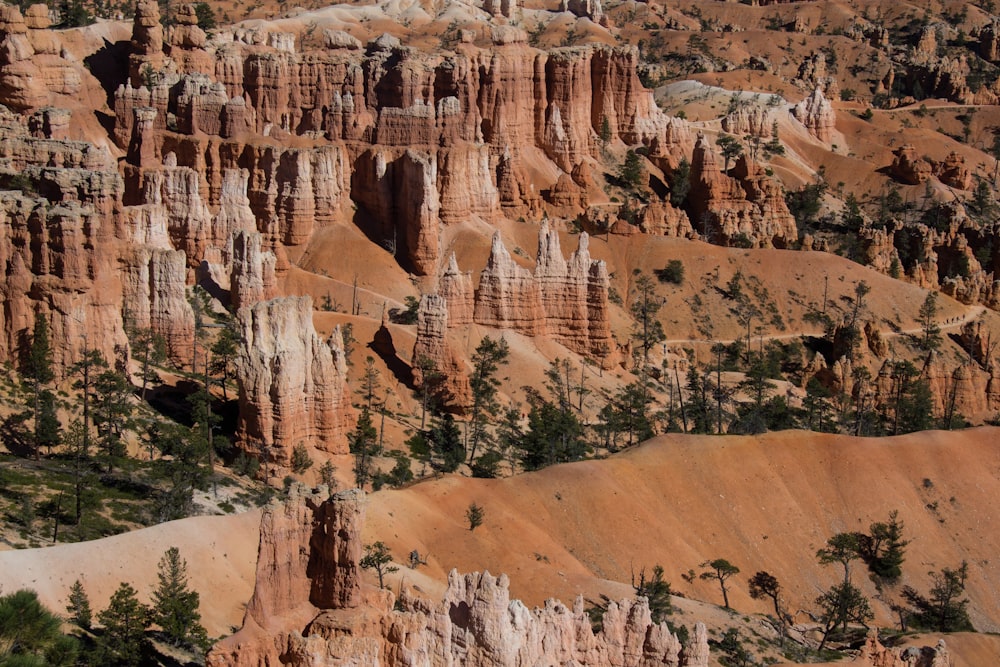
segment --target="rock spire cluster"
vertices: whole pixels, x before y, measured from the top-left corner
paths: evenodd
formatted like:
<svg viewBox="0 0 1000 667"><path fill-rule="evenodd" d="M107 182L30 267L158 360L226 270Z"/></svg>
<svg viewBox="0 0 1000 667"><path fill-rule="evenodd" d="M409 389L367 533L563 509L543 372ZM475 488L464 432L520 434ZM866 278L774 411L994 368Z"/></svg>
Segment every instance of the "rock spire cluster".
<svg viewBox="0 0 1000 667"><path fill-rule="evenodd" d="M404 587L398 602L390 592L363 585L359 566L365 497L363 491L345 491L329 497L325 486L313 493L295 485L285 503L274 502L263 512L255 590L240 631L216 645L206 659L209 667L261 667L278 664L315 667L355 664L377 664L389 667L412 665L464 665L468 667L509 667L544 664L617 665L624 667L707 667L709 656L706 627L699 622L686 652L664 623L653 623L645 598L610 603L599 632L593 631L581 596L569 607L550 599L543 608L530 609L510 597L508 577L481 573L450 573L445 597L437 603L418 597Z"/></svg>

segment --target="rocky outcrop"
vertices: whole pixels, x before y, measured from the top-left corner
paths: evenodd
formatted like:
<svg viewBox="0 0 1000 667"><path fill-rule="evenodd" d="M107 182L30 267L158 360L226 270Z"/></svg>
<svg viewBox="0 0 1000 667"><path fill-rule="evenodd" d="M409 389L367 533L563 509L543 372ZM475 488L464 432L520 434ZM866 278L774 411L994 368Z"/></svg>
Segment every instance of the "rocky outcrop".
<svg viewBox="0 0 1000 667"><path fill-rule="evenodd" d="M732 113L724 117L721 122L722 128L725 132L740 137L750 135L762 138L770 138L774 119L772 114L766 109L760 106L740 106Z"/></svg>
<svg viewBox="0 0 1000 667"><path fill-rule="evenodd" d="M688 199L693 217L700 225L699 231L710 240L726 245L736 244L763 247L785 247L797 240L797 230L794 218L787 208L780 185L765 174L762 167L743 156L739 158L731 176L723 173L714 150L702 133L698 138L691 163L690 181L691 187Z"/></svg>
<svg viewBox="0 0 1000 667"><path fill-rule="evenodd" d="M546 331L541 291L531 272L515 262L503 242L500 233L496 232L493 237L490 255L486 266L481 274L475 299L474 322L500 329L511 329L529 336L543 335Z"/></svg>
<svg viewBox="0 0 1000 667"><path fill-rule="evenodd" d="M404 264L419 275L433 274L436 270L440 249L440 205L437 185L438 167L436 156L413 150L406 150L396 159L390 151L368 152L357 161L352 184L352 195L362 203L377 221L382 237L395 253L404 260Z"/></svg>
<svg viewBox="0 0 1000 667"><path fill-rule="evenodd" d="M981 57L990 62L997 63L1000 59L1000 19L994 17L991 21L978 30L976 34L978 41L978 50Z"/></svg>
<svg viewBox="0 0 1000 667"><path fill-rule="evenodd" d="M605 17L602 5L601 0L562 0L561 10L570 12L579 17L585 17L590 19L596 23L602 23Z"/></svg>
<svg viewBox="0 0 1000 667"><path fill-rule="evenodd" d="M446 300L449 327L461 327L472 323L474 319L475 301L475 292L470 274L460 272L455 254L451 253L447 266L439 279L437 293Z"/></svg>
<svg viewBox="0 0 1000 667"><path fill-rule="evenodd" d="M136 4L129 58L129 78L132 87L137 88L149 84L154 76L164 67L163 41L163 31L158 3L154 0L139 0Z"/></svg>
<svg viewBox="0 0 1000 667"><path fill-rule="evenodd" d="M184 251L147 247L136 248L124 263L123 284L124 310L132 326L138 329L147 329L163 337L168 355L175 363L182 364L191 362L194 342L194 315L187 299L186 284L186 261Z"/></svg>
<svg viewBox="0 0 1000 667"><path fill-rule="evenodd" d="M943 161L935 165L935 174L941 182L947 186L963 190L971 190L973 180L971 171L966 164L966 161L964 157L955 152L951 152Z"/></svg>
<svg viewBox="0 0 1000 667"><path fill-rule="evenodd" d="M0 103L18 111L47 106L55 102L56 95L71 96L77 94L81 87L80 73L70 62L63 58L62 44L54 32L49 30L48 7L35 5L28 8L30 18L27 23L16 5L3 5L0 9Z"/></svg>
<svg viewBox="0 0 1000 667"><path fill-rule="evenodd" d="M531 336L549 336L577 353L601 359L607 357L613 349L607 299L609 280L604 262L591 260L587 233L581 233L578 248L567 261L562 254L557 231L543 222L539 235L539 241L534 272L522 267L515 262L503 243L499 233L494 235L490 258L480 277L479 286L475 294L474 323L501 329L510 329Z"/></svg>
<svg viewBox="0 0 1000 667"><path fill-rule="evenodd" d="M580 596L571 608L550 599L543 608L530 610L518 600L511 600L507 576L494 577L487 572L463 575L451 571L444 599L436 603L417 597L405 588L395 606L392 594L358 585L364 494L358 491L342 492L325 501L326 488L310 495L296 487L284 506L272 503L263 514L255 589L241 631L214 646L207 659L209 667L263 667L280 663L295 667L358 664L397 667L414 664L507 667L548 664L617 665L624 667L680 666L708 667L707 633L703 624L697 623L691 646L683 657L680 643L664 624L654 624L645 598L609 603L600 632L594 633Z"/></svg>
<svg viewBox="0 0 1000 667"><path fill-rule="evenodd" d="M259 233L240 230L234 233L232 241L232 265L230 277L230 303L233 310L238 310L246 306L251 306L258 302L277 297L277 286L275 276L275 267L276 259L273 253L261 250L261 237Z"/></svg>
<svg viewBox="0 0 1000 667"><path fill-rule="evenodd" d="M346 385L347 369L339 328L325 341L314 330L312 322L312 300L308 297L290 297L264 301L240 310L236 316L241 336L241 347L236 366L236 374L239 390L239 416L237 428L237 446L268 464L288 466L294 446L301 444L335 454L347 453L346 434L352 425L353 415Z"/></svg>
<svg viewBox="0 0 1000 667"><path fill-rule="evenodd" d="M495 17L500 16L507 18L514 18L518 8L517 0L485 0L483 6L483 10Z"/></svg>
<svg viewBox="0 0 1000 667"><path fill-rule="evenodd" d="M952 667L953 663L944 640L940 639L935 647L929 647L889 648L882 645L879 640L877 630L873 630L869 634L865 643L854 662L875 667Z"/></svg>
<svg viewBox="0 0 1000 667"><path fill-rule="evenodd" d="M835 114L832 106L818 86L812 94L792 108L792 114L811 134L824 143L831 143L836 121Z"/></svg>
<svg viewBox="0 0 1000 667"><path fill-rule="evenodd" d="M415 387L440 395L449 405L460 406L468 405L471 399L467 367L448 340L449 318L449 302L442 294L427 294L422 296L418 310L417 333L412 355L412 368ZM431 374L426 372L432 368Z"/></svg>
<svg viewBox="0 0 1000 667"><path fill-rule="evenodd" d="M123 329L122 290L118 264L121 240L129 236L121 215L122 182L108 153L87 143L34 136L29 130L31 117L18 116L0 108L0 176L7 187L0 189L0 265L6 274L0 293L0 358L15 364L24 352L36 315L49 321L53 354L53 366L58 376L68 372L86 349L97 349L110 363L123 363L128 357L128 342Z"/></svg>

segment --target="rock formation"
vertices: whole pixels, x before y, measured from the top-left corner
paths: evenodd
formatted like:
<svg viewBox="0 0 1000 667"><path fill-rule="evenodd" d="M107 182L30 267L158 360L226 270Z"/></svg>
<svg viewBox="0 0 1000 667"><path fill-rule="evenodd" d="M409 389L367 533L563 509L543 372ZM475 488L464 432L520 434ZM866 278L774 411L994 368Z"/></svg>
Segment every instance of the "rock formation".
<svg viewBox="0 0 1000 667"><path fill-rule="evenodd" d="M230 304L234 310L276 297L278 292L275 277L275 265L276 259L273 253L261 251L261 237L259 233L240 230L233 235L232 246L232 265L230 283Z"/></svg>
<svg viewBox="0 0 1000 667"><path fill-rule="evenodd" d="M163 42L163 30L160 18L159 6L155 0L139 0L136 4L129 58L129 77L131 85L135 88L149 84L151 79L164 67Z"/></svg>
<svg viewBox="0 0 1000 667"><path fill-rule="evenodd" d="M346 435L351 426L352 411L346 384L346 362L339 328L325 341L314 330L312 322L312 300L308 297L290 297L264 301L241 309L236 316L241 336L241 347L236 366L236 374L239 390L239 418L237 428L237 446L267 463L288 466L294 446L302 444L335 454L347 453Z"/></svg>
<svg viewBox="0 0 1000 667"><path fill-rule="evenodd" d="M541 609L530 610L519 601L510 599L508 577L450 572L445 599L435 604L404 589L396 605L390 592L373 590L360 582L361 528L364 512L364 494L359 491L345 491L328 498L325 486L311 494L295 486L285 504L272 503L263 514L255 589L241 631L217 644L206 659L209 667L261 667L278 664L316 667L355 664L401 667L414 664L512 667L519 665L619 665L623 667L679 666L708 667L708 650L706 626L698 622L687 655L665 624L653 624L645 598L609 603L600 632L594 633L580 596L571 609L552 599Z"/></svg>
<svg viewBox="0 0 1000 667"><path fill-rule="evenodd" d="M33 5L28 8L28 20L23 16L16 6L5 5L0 8L0 103L18 111L43 107L55 102L56 96L72 96L80 91L81 81L80 74L63 56L62 45L55 33L49 29L48 8L44 5Z"/></svg>
<svg viewBox="0 0 1000 667"><path fill-rule="evenodd" d="M451 405L462 406L469 404L471 397L467 368L448 340L449 313L448 300L442 294L427 294L422 296L418 312L417 333L412 355L412 368L415 387L443 395ZM427 378L428 361L432 364L435 375Z"/></svg>
<svg viewBox="0 0 1000 667"><path fill-rule="evenodd" d="M539 234L539 241L534 272L518 265L504 245L499 232L494 235L489 260L481 274L474 301L473 322L486 326L517 331L529 336L548 336L577 353L600 359L606 358L614 348L611 337L607 295L609 280L606 267L602 261L592 261L589 252L589 236L581 232L578 248L567 261L562 254L557 231L543 221ZM464 312L468 304L466 288L456 288L457 265L451 266L442 277L439 293L448 292L449 311ZM459 326L461 318L450 326Z"/></svg>
<svg viewBox="0 0 1000 667"><path fill-rule="evenodd" d="M743 156L738 159L732 177L722 172L715 152L704 135L699 134L691 163L689 200L692 213L703 235L716 242L728 245L735 243L766 247L785 247L797 240L797 230L794 218L787 208L780 185L765 174L763 168Z"/></svg>
<svg viewBox="0 0 1000 667"><path fill-rule="evenodd" d="M792 109L793 116L808 129L811 134L821 141L828 144L831 142L836 120L834 109L818 86L810 96L803 100Z"/></svg>
<svg viewBox="0 0 1000 667"><path fill-rule="evenodd" d="M68 372L70 366L81 358L84 349L97 349L110 362L122 362L128 357L128 345L123 326L123 293L118 271L119 238L126 236L120 213L121 181L108 154L87 143L32 136L25 119L0 109L0 167L6 179L16 174L22 189L0 189L0 264L7 275L0 293L0 357L11 362L19 358L37 315L48 318L53 345L53 366L59 376Z"/></svg>
<svg viewBox="0 0 1000 667"><path fill-rule="evenodd" d="M869 634L860 653L854 662L863 665L870 665L874 667L952 667L953 663L944 640L939 640L935 647L887 648L879 642L877 630L873 630Z"/></svg>
<svg viewBox="0 0 1000 667"><path fill-rule="evenodd" d="M542 305L541 291L531 272L516 263L503 243L500 233L496 232L493 237L490 255L486 266L481 274L475 300L474 322L500 329L511 329L529 336L545 334L545 315ZM539 249L543 246L540 235Z"/></svg>

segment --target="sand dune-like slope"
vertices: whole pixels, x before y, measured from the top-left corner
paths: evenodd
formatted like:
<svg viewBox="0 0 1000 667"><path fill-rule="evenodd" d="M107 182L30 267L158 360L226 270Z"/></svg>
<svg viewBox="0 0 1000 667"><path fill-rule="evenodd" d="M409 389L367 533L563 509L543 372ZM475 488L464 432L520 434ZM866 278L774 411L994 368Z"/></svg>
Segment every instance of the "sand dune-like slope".
<svg viewBox="0 0 1000 667"><path fill-rule="evenodd" d="M959 432L930 432L889 439L859 439L799 432L724 438L664 436L609 459L556 467L498 482L451 478L372 496L366 537L385 540L400 557L414 549L430 554L428 566L438 577L453 566L463 570L482 568L510 572L513 593L535 603L552 594L567 598L579 591L593 594L595 577L627 582L632 572L661 563L675 587L695 598L720 602L718 589L707 582L684 583L679 575L711 558L727 558L743 570L730 596L733 606L741 611L766 610L747 595L745 576L764 568L783 581L793 610L810 608L817 594L841 575L835 567L819 567L814 554L834 532L864 530L897 508L909 539L903 582L923 591L930 587L928 571L969 561L968 592L977 629L995 631L1000 627L1000 597L994 582L1000 581L1000 509L1000 449L995 428L982 428ZM463 514L471 501L483 506L487 515L484 525L470 533ZM854 577L871 596L877 594L861 565L856 565ZM881 622L893 622L885 604L875 603Z"/></svg>
<svg viewBox="0 0 1000 667"><path fill-rule="evenodd" d="M859 439L788 431L756 437L664 436L611 458L559 466L501 481L448 477L370 496L365 541L384 540L401 563L413 549L428 560L415 574L404 567L398 574L420 584L430 596L450 568L509 572L513 594L535 605L551 595L568 599L580 592L592 597L603 590L618 596L624 590L609 581L629 581L632 572L661 563L676 588L694 598L720 603L718 589L706 582L685 583L679 576L707 559L725 557L742 569L730 595L733 606L741 612L767 611L747 595L745 576L766 568L784 583L792 611L807 609L820 590L837 580L837 568L817 566L814 553L834 531L862 530L897 508L911 542L904 566L904 582L924 591L930 586L927 571L969 560L972 618L978 630L995 631L1000 627L1000 601L995 584L1000 578L1000 520L996 500L1000 495L1000 429L982 428L959 432L930 432L889 439ZM61 608L72 580L83 577L98 609L121 580L129 581L145 594L155 586L156 561L167 547L177 545L190 563L191 582L202 594L203 613L210 633L221 634L242 618L242 606L250 595L257 542L258 512L238 516L189 519L96 542L30 551L0 553L0 585L8 591L25 585L36 589L50 606ZM485 524L470 532L464 514L472 501L485 508ZM853 576L871 596L877 593L859 564ZM882 624L893 623L886 604L875 602ZM970 641L971 650L995 650L987 648ZM796 620L809 621L801 611Z"/></svg>
<svg viewBox="0 0 1000 667"><path fill-rule="evenodd" d="M238 515L189 518L95 541L38 549L0 552L0 589L7 593L22 588L35 589L44 604L57 613L63 612L70 587L77 578L83 582L95 612L104 608L121 581L129 583L138 591L140 599L147 601L157 584L157 565L164 552L175 545L188 563L189 585L200 593L202 621L211 636L227 635L242 623L244 605L252 592L259 533L260 511L253 511Z"/></svg>

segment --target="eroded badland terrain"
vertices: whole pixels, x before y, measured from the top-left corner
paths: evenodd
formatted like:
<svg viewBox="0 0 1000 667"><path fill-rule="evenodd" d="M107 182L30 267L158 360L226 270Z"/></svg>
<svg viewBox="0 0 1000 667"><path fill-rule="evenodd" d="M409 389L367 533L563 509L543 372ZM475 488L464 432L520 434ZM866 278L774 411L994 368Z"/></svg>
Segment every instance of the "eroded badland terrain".
<svg viewBox="0 0 1000 667"><path fill-rule="evenodd" d="M518 0L321 3L74 2L0 6L0 354L0 664L419 665L758 665L847 661L880 667L991 665L1000 660L1000 460L995 423L1000 423L1000 12L993 2L850 2ZM27 606L41 602L63 623L26 638Z"/></svg>

